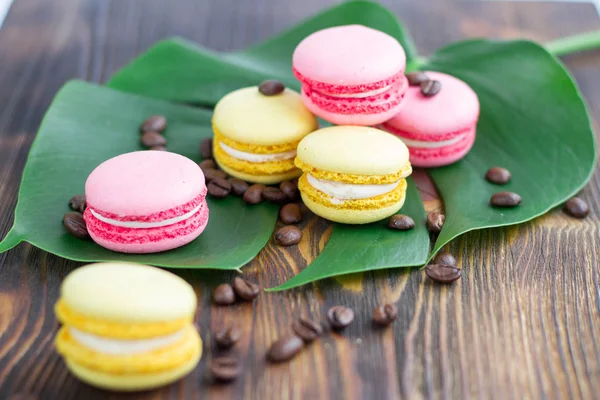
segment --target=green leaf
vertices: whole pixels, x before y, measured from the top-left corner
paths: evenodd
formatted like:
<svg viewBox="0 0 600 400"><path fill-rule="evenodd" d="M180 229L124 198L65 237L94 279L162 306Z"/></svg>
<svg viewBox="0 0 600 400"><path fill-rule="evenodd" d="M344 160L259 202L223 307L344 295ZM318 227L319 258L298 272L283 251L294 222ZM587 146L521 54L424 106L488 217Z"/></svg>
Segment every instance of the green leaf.
<svg viewBox="0 0 600 400"><path fill-rule="evenodd" d="M387 33L395 37L403 44L409 63L416 55L412 41L394 15L379 4L361 1L355 1L341 4L303 22L297 26L256 46L241 52L231 53L218 53L184 40L176 38L160 42L115 74L108 82L108 86L120 90L178 102L213 105L226 94L235 89L255 85L266 79L279 79L289 87L299 90L300 86L292 74L292 54L298 43L311 33L328 27L352 24L361 24Z"/></svg>
<svg viewBox="0 0 600 400"><path fill-rule="evenodd" d="M0 252L6 251L22 241L26 241L44 250L62 257L82 262L103 261L131 261L167 267L238 269L255 257L269 239L278 214L277 207L265 204L249 207L238 198L219 200L209 199L210 219L207 229L198 239L183 247L163 253L142 255L120 254L103 248L93 242L76 239L68 234L62 224L62 217L69 209L67 203L72 195L83 193L85 180L90 172L100 163L119 154L140 150L138 129L141 121L153 114L165 115L168 120L167 136L169 149L197 161L200 139L213 135L210 123L212 112L128 94L74 80L66 84L57 95L44 118L36 139L32 146L22 179L13 227L0 246Z"/></svg>
<svg viewBox="0 0 600 400"><path fill-rule="evenodd" d="M307 267L298 274L281 285L267 290L270 291L279 291L288 289L318 280L330 277L358 272L395 267L403 267L418 266L425 263L429 250L429 235L424 223L426 216L418 191L412 179L408 178L407 200L400 213L411 216L417 225L410 231L395 231L387 228L387 220L362 226L335 224L329 242L320 255Z"/></svg>
<svg viewBox="0 0 600 400"><path fill-rule="evenodd" d="M470 230L515 224L531 220L563 202L580 190L591 177L596 158L593 134L583 100L573 80L560 62L539 45L526 41L497 42L485 40L476 40L454 44L436 53L424 68L445 72L464 80L477 92L481 105L481 114L477 129L477 137L473 150L461 161L448 167L429 170L445 203L446 219L443 230L439 236L432 255L454 238ZM520 206L510 209L491 208L488 203L491 195L500 191L512 191L521 195L523 200ZM488 183L484 178L486 171L492 166L501 166L510 169L513 179L506 185L501 186Z"/></svg>

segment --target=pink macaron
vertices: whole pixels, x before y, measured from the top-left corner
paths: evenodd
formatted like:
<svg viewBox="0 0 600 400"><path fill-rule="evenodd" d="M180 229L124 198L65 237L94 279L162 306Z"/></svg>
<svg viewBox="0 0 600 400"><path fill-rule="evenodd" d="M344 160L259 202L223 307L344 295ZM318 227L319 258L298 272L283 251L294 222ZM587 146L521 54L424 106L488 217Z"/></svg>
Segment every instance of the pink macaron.
<svg viewBox="0 0 600 400"><path fill-rule="evenodd" d="M302 97L307 108L318 116L332 123L342 125L374 125L388 120L398 112L408 87L408 82L404 75L406 57L403 48L395 38L380 31L360 25L349 25L325 29L314 33L305 38L296 48L293 55L293 72L302 85Z"/></svg>
<svg viewBox="0 0 600 400"><path fill-rule="evenodd" d="M85 185L87 206L84 217L90 235L96 243L110 250L126 253L151 253L165 251L185 245L198 237L208 224L209 212L205 197L207 192L203 173L196 163L185 157L174 153L162 151L139 151L120 155L108 160L98 166L89 176Z"/></svg>
<svg viewBox="0 0 600 400"><path fill-rule="evenodd" d="M480 107L477 95L466 83L452 76L437 72L425 72L430 79L439 81L441 85L440 91L432 97L426 97L422 94L419 86L410 86L400 112L382 125L383 129L398 136L409 147L411 164L420 167L434 167L447 165L455 162L464 157L473 146L476 135L476 125L479 117Z"/></svg>

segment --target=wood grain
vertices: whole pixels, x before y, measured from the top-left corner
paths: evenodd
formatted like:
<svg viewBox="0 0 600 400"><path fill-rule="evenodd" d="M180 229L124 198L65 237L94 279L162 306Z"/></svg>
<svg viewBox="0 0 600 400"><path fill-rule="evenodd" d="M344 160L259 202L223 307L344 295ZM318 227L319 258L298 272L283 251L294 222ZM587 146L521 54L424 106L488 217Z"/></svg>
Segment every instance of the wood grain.
<svg viewBox="0 0 600 400"><path fill-rule="evenodd" d="M210 306L210 290L218 283L232 280L233 274L201 271L177 272L195 286L201 303L196 320L204 340L204 356L199 367L189 377L160 390L129 395L106 393L78 382L67 371L51 344L58 325L52 312L62 278L79 264L55 257L24 243L0 257L0 400L24 392L42 399L101 399L234 398L268 399L519 398L594 399L600 393L600 176L598 172L582 194L592 209L590 217L582 221L571 219L558 210L521 226L468 233L448 246L463 267L463 279L449 287L434 285L419 271L394 270L371 272L327 281L282 293L262 294L257 301L228 308ZM78 78L102 82L137 54L165 36L180 35L217 50L241 49L284 29L335 1L217 0L166 2L159 0L16 0L0 33L0 219L0 236L4 236L11 225L21 172L40 120L58 88L68 79ZM593 5L553 3L516 3L390 0L383 2L405 21L422 53L427 54L452 41L479 36L547 40L600 27ZM329 234L329 223L311 217L303 223L304 239L297 248L281 249L271 243L244 271L244 276L265 286L277 285L300 270L322 250ZM302 315L321 321L328 307L338 304L350 305L356 312L356 321L342 333L329 333L289 363L267 365L264 355L271 342L289 331L292 320ZM244 330L244 339L230 352L239 356L246 370L243 376L230 385L212 384L207 365L220 352L214 345L210 333L228 324L235 324ZM600 52L569 56L565 61L580 84L596 126L600 118ZM375 329L371 324L371 311L379 302L396 302L400 310L398 321L389 329ZM428 210L441 207L433 188L423 184Z"/></svg>

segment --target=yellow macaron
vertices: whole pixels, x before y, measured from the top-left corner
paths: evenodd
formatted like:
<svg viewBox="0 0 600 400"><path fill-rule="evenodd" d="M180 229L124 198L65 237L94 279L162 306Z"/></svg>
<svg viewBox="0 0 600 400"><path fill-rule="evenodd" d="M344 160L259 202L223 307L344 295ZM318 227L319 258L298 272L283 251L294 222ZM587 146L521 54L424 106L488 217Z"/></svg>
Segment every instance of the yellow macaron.
<svg viewBox="0 0 600 400"><path fill-rule="evenodd" d="M404 204L407 184L405 178L411 174L412 170L409 160L409 152L403 142L395 136L374 128L354 126L336 126L319 130L305 137L299 144L295 165L304 172L298 183L304 204L316 214L331 221L349 224L366 224L386 218L396 213Z"/></svg>
<svg viewBox="0 0 600 400"><path fill-rule="evenodd" d="M214 132L213 149L213 156L220 167L230 175L249 182L268 184L273 184L301 176L301 171L295 167L294 160L298 143L305 136L318 128L317 119L304 105L299 94L287 88L281 92L273 95L265 95L256 86L237 90L223 97L215 106L212 123Z"/></svg>
<svg viewBox="0 0 600 400"><path fill-rule="evenodd" d="M63 325L56 338L57 351L65 358L67 366L75 376L88 384L109 390L130 391L151 389L171 383L186 375L195 368L201 357L202 343L193 321L197 305L196 295L192 287L180 277L158 268L142 265L115 262L92 264L79 268L68 275L61 286L61 295L55 307L57 317Z"/></svg>

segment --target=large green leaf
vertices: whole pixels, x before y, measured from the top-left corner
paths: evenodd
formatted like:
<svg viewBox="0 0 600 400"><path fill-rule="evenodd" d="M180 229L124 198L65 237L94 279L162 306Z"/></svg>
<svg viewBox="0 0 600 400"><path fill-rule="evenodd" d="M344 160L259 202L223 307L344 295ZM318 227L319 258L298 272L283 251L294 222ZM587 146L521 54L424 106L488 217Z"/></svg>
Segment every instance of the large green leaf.
<svg viewBox="0 0 600 400"><path fill-rule="evenodd" d="M358 226L338 224L334 225L329 242L320 255L307 267L298 274L283 284L268 290L273 291L285 290L318 280L330 277L358 272L381 269L392 267L403 267L418 266L425 263L429 250L428 232L424 223L426 215L416 187L413 180L408 178L407 202L402 208L401 213L411 216L416 223L415 228L409 231L397 231L386 228L387 220L363 226Z"/></svg>
<svg viewBox="0 0 600 400"><path fill-rule="evenodd" d="M415 56L414 47L410 38L393 14L381 6L370 2L357 1L342 4L305 21L293 28L258 45L241 52L231 53L218 53L184 40L176 38L160 42L115 74L108 82L109 86L120 90L173 101L213 105L224 95L237 88L255 85L266 79L280 79L290 87L298 89L299 85L292 73L292 54L297 44L311 33L328 27L352 24L361 24L387 33L397 38L404 45L409 63Z"/></svg>
<svg viewBox="0 0 600 400"><path fill-rule="evenodd" d="M268 241L277 217L277 207L265 204L249 207L236 197L223 200L209 199L210 219L207 229L198 239L183 247L163 253L142 255L121 254L104 249L93 242L76 239L68 234L62 224L62 216L68 209L68 200L72 195L82 193L87 176L100 163L114 156L131 151L141 150L138 131L140 123L150 115L159 114L168 117L168 149L196 160L201 139L212 135L210 123L212 112L133 95L78 81L71 81L58 93L44 119L30 153L23 175L13 227L0 246L0 252L7 250L24 240L44 250L69 259L86 262L122 260L168 267L238 269L252 259Z"/></svg>
<svg viewBox="0 0 600 400"><path fill-rule="evenodd" d="M596 158L593 134L583 100L574 82L560 62L539 45L526 41L497 42L485 40L476 40L456 44L441 50L433 56L423 68L441 71L458 77L466 82L477 92L481 105L481 114L477 129L477 139L473 149L463 160L448 167L432 169L430 173L444 201L446 212L446 222L434 248L434 253L458 235L472 230L520 223L534 218L560 204L580 190L591 176ZM512 209L491 208L488 203L491 195L504 189L518 193L524 198L520 206ZM482 177L491 166L501 166L511 170L512 178L509 184L502 186L490 184Z"/></svg>

